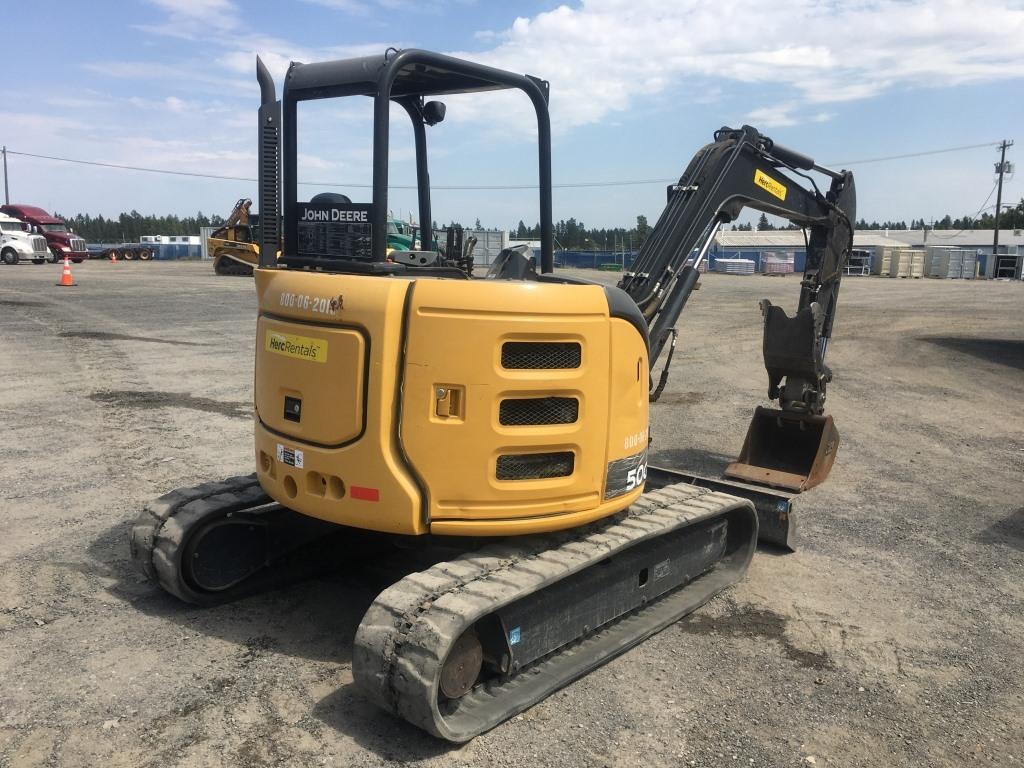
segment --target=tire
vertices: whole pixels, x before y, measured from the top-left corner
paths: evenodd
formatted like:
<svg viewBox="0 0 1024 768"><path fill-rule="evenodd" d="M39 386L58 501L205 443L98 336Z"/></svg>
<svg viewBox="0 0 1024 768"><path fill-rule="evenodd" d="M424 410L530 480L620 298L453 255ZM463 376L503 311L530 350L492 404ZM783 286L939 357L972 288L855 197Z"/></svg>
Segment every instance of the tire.
<svg viewBox="0 0 1024 768"><path fill-rule="evenodd" d="M131 261L136 258L136 254L134 250L129 249L125 249L120 252L121 258L127 261Z"/></svg>
<svg viewBox="0 0 1024 768"><path fill-rule="evenodd" d="M50 247L50 253L49 260L51 264L56 264L62 261L62 256L54 249Z"/></svg>
<svg viewBox="0 0 1024 768"><path fill-rule="evenodd" d="M152 259L152 252L149 248L144 248L138 251L138 256L139 260L143 261L147 261Z"/></svg>
<svg viewBox="0 0 1024 768"><path fill-rule="evenodd" d="M14 265L18 264L20 259L19 254L14 250L9 248L3 250L1 255L4 264L10 265Z"/></svg>

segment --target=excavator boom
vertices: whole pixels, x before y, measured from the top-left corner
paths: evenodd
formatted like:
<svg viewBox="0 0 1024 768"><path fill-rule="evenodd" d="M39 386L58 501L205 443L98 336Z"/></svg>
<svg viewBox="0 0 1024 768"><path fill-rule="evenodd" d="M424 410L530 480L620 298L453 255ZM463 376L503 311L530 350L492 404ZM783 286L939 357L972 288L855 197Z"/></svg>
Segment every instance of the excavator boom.
<svg viewBox="0 0 1024 768"><path fill-rule="evenodd" d="M823 362L834 319L842 271L851 251L855 210L855 189L852 172L827 170L808 157L775 143L748 125L738 129L723 128L715 133L714 141L697 152L677 184L668 187L668 202L653 231L619 285L637 303L650 325L652 369L667 343L671 347L658 384L651 392L655 400L665 384L679 317L699 278L699 267L721 226L736 219L745 207L783 217L804 230L807 237L806 263L796 313L792 317L766 299L760 304L764 322L763 353L769 380L768 396L779 403L779 409L757 408L738 461L729 466L726 475L740 480L800 491L822 482L832 465L839 437L830 417L823 416L826 387L832 373ZM825 176L831 182L827 193L820 192L811 171ZM787 172L808 181L810 189L796 182Z"/></svg>

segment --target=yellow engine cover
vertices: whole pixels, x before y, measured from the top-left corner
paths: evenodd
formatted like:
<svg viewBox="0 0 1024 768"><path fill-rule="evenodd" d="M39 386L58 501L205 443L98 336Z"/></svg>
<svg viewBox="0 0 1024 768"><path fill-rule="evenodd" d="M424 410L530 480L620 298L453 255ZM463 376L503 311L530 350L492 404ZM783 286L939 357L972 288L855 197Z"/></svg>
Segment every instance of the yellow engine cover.
<svg viewBox="0 0 1024 768"><path fill-rule="evenodd" d="M641 493L646 469L648 409L648 369L645 339L629 320L612 316L603 286L521 281L386 278L279 270L256 270L260 310L256 356L256 451L259 480L271 497L302 513L356 527L409 534L510 535L576 526L623 509Z"/></svg>

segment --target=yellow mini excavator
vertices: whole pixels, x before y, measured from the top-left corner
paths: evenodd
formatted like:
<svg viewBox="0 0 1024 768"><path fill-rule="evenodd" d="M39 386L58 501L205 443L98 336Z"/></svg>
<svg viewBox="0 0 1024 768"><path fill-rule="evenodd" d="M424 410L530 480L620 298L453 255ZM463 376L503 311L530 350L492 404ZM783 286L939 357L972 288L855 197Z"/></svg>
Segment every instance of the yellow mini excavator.
<svg viewBox="0 0 1024 768"><path fill-rule="evenodd" d="M667 191L667 205L629 272L615 288L554 273L548 84L541 80L426 51L390 49L381 56L290 66L280 102L266 66L256 60L262 96L258 133L260 240L257 290L254 474L173 491L146 507L130 531L131 553L144 572L185 602L213 605L294 579L325 551L352 557L352 543L368 536L408 554L420 546L442 546L452 556L403 577L376 597L357 630L352 660L354 680L371 701L443 739L461 743L494 726L674 622L744 576L758 538L789 543L792 495L825 479L838 448L838 434L822 408L830 372L824 362L844 263L851 249L856 197L851 173L825 168L748 127L720 129ZM746 207L786 217L807 231L807 264L794 317L764 300L764 355L774 409L757 409L739 459L721 479L648 466L648 408L664 386L678 319L718 228ZM447 249L387 253L389 106L395 102L409 115L415 140L420 222L432 222L425 129L443 122L445 106L436 96L518 88L531 101L537 120L541 241L539 257L520 249L505 250L480 279ZM301 100L369 96L374 104L372 200L354 203L342 195L303 203L296 192L297 106ZM662 352L666 360L659 376L652 372Z"/></svg>

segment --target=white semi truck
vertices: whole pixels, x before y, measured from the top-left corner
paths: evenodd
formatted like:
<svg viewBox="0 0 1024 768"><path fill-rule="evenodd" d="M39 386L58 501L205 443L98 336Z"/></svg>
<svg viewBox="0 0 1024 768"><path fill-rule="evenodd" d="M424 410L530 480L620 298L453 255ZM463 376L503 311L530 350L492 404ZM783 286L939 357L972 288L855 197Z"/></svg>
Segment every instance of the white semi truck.
<svg viewBox="0 0 1024 768"><path fill-rule="evenodd" d="M27 223L0 212L0 259L4 264L13 265L22 260L30 260L37 264L43 264L49 254L47 243L44 237L40 235L32 234Z"/></svg>

